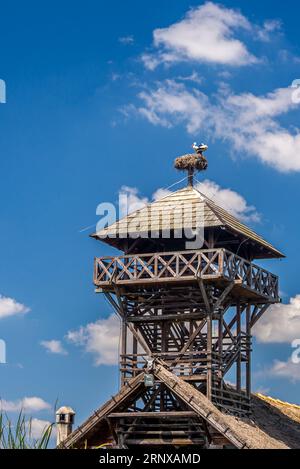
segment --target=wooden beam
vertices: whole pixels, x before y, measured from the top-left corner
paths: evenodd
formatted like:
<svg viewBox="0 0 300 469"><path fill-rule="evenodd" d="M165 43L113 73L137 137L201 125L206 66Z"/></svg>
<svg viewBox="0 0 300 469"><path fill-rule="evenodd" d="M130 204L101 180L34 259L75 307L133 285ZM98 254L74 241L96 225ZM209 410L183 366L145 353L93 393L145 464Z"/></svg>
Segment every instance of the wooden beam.
<svg viewBox="0 0 300 469"><path fill-rule="evenodd" d="M164 418L193 418L197 417L196 412L192 411L167 411L163 412L118 412L112 413L107 416L109 418L134 418L132 419L143 418L157 419Z"/></svg>
<svg viewBox="0 0 300 469"><path fill-rule="evenodd" d="M151 351L146 342L138 330L136 330L134 326L126 321L126 325L141 346L148 355L151 356ZM114 284L114 289L118 300L119 310L121 311L122 317L123 319L127 319L127 315L122 301L120 290L117 285Z"/></svg>
<svg viewBox="0 0 300 469"><path fill-rule="evenodd" d="M128 316L127 319L128 322L138 323L141 322L158 322L166 320L167 321L181 321L200 320L201 318L201 314L199 313L179 313L175 314L161 314L156 316L152 315L140 316ZM203 313L202 316L203 318Z"/></svg>
<svg viewBox="0 0 300 469"><path fill-rule="evenodd" d="M181 359L184 354L188 349L194 341L205 325L206 323L206 319L204 319L191 335L188 340L184 346L180 351L177 358L176 359L172 364L171 367L176 366L176 365Z"/></svg>
<svg viewBox="0 0 300 469"><path fill-rule="evenodd" d="M239 350L236 363L236 384L237 390L240 394L241 390L241 344L239 344ZM241 336L241 311L240 302L238 301L236 308L237 325L237 329L236 333L239 339Z"/></svg>
<svg viewBox="0 0 300 469"><path fill-rule="evenodd" d="M207 385L206 394L207 397L211 402L212 398L212 315L208 312L206 321L207 323L207 380L206 387Z"/></svg>
<svg viewBox="0 0 300 469"><path fill-rule="evenodd" d="M200 436L198 439L197 437L193 438L182 438L176 437L168 439L165 434L163 438L148 438L140 439L136 438L127 440L127 445L140 446L169 446L171 445L175 447L180 446L184 447L193 444L197 444L200 448L203 441Z"/></svg>
<svg viewBox="0 0 300 469"><path fill-rule="evenodd" d="M251 348L250 350L251 345L252 344L248 343L246 355L247 355L246 368L246 393L248 398L252 397L251 396ZM246 330L247 338L250 342L251 338L251 305L249 304L246 309Z"/></svg>
<svg viewBox="0 0 300 469"><path fill-rule="evenodd" d="M269 304L265 304L260 310L260 311L255 314L252 315L250 325L252 329L258 321L263 315L266 311L271 305Z"/></svg>
<svg viewBox="0 0 300 469"><path fill-rule="evenodd" d="M122 355L126 355L127 351L127 326L126 322L125 317L122 318L121 335L121 349L120 347L121 354L119 360L119 364L121 369L122 359ZM124 380L126 377L126 372L122 372L121 375L121 387L125 384Z"/></svg>
<svg viewBox="0 0 300 469"><path fill-rule="evenodd" d="M200 288L204 303L205 303L206 308L207 312L211 312L211 306L209 302L208 296L205 288L203 280L198 278L198 283Z"/></svg>
<svg viewBox="0 0 300 469"><path fill-rule="evenodd" d="M213 307L214 311L217 311L223 304L225 300L229 294L232 290L235 285L235 282L231 282L226 288L221 295L217 301L214 305Z"/></svg>

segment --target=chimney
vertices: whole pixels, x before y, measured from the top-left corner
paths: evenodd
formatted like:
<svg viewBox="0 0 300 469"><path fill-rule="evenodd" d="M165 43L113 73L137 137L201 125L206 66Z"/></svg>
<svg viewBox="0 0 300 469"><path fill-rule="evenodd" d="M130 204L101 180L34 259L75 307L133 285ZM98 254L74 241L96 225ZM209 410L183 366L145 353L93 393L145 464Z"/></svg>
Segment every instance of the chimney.
<svg viewBox="0 0 300 469"><path fill-rule="evenodd" d="M57 446L59 446L72 432L72 428L74 421L75 414L74 410L70 407L63 406L57 410L56 415L57 437Z"/></svg>

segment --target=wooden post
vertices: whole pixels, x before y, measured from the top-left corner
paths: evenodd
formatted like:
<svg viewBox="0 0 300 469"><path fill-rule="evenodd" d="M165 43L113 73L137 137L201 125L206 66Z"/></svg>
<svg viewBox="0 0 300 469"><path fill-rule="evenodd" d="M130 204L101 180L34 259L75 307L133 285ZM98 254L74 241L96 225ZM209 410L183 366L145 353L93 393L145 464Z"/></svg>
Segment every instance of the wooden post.
<svg viewBox="0 0 300 469"><path fill-rule="evenodd" d="M207 321L207 398L212 401L212 316L211 311L207 311L207 317L206 315Z"/></svg>
<svg viewBox="0 0 300 469"><path fill-rule="evenodd" d="M121 364L123 360L126 361L125 357L124 357L127 353L127 327L126 320L123 316L122 320L121 339L121 351L120 368L123 368L122 364ZM124 371L122 372L121 373L121 387L125 384L126 372Z"/></svg>
<svg viewBox="0 0 300 469"><path fill-rule="evenodd" d="M133 363L133 367L136 368L138 367L137 362L138 356L137 358L138 349L138 345L136 336L133 335L132 338L132 345ZM134 378L137 374L137 370L134 370L133 374ZM134 326L135 331L136 330L136 326Z"/></svg>
<svg viewBox="0 0 300 469"><path fill-rule="evenodd" d="M169 322L165 321L164 320L161 324L161 350L162 354L163 354L168 351L168 345L167 347L168 339ZM164 384L160 384L160 411L162 412L166 410L165 407L165 388Z"/></svg>
<svg viewBox="0 0 300 469"><path fill-rule="evenodd" d="M215 242L215 238L213 229L211 229L209 230L208 243L208 247L209 249L213 249L214 247Z"/></svg>
<svg viewBox="0 0 300 469"><path fill-rule="evenodd" d="M222 370L223 360L223 315L223 308L220 308L219 312L218 327L218 341L219 361L219 371L220 377L219 375L220 381L220 395L222 399L223 397L223 374Z"/></svg>
<svg viewBox="0 0 300 469"><path fill-rule="evenodd" d="M194 168L191 168L191 166L188 170L188 185L189 187L193 187L194 185Z"/></svg>
<svg viewBox="0 0 300 469"><path fill-rule="evenodd" d="M246 308L246 323L247 345L247 352L246 371L246 391L247 397L251 398L251 304L248 304Z"/></svg>
<svg viewBox="0 0 300 469"><path fill-rule="evenodd" d="M237 342L238 340L239 351L237 360L236 365L236 384L237 390L240 394L241 390L241 312L240 301L238 301L236 308L237 321L236 332Z"/></svg>

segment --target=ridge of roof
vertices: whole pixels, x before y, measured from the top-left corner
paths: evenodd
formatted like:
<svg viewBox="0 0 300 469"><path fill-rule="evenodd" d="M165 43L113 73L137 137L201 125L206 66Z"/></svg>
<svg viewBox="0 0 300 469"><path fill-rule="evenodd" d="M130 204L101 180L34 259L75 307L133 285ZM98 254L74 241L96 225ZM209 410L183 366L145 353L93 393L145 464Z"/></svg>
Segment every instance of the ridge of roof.
<svg viewBox="0 0 300 469"><path fill-rule="evenodd" d="M256 393L256 396L260 399L264 401L272 404L272 403L280 405L280 406L292 408L300 411L300 405L290 403L283 401L279 399L273 398L269 396L264 395L260 393Z"/></svg>

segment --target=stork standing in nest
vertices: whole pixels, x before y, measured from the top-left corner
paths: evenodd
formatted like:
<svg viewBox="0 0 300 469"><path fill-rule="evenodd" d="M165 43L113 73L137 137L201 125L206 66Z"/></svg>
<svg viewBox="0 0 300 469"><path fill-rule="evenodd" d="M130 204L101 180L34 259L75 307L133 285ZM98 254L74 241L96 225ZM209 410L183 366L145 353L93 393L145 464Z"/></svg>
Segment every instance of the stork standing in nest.
<svg viewBox="0 0 300 469"><path fill-rule="evenodd" d="M208 146L202 143L201 145L197 145L195 142L192 147L195 151L195 154L189 154L176 158L175 163L175 168L181 171L188 171L188 185L193 188L194 180L194 175L195 171L204 171L207 169L208 165L207 159L205 158L203 154L208 148Z"/></svg>

